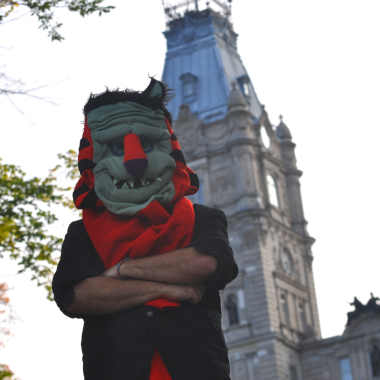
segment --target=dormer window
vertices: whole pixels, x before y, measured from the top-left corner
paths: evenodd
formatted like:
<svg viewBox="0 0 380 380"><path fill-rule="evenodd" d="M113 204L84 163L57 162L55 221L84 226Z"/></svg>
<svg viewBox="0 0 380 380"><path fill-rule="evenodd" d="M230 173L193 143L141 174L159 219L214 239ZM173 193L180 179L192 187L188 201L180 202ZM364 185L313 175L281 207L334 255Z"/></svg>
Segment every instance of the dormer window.
<svg viewBox="0 0 380 380"><path fill-rule="evenodd" d="M183 92L185 97L192 95L194 91L194 90L193 86L194 87L192 83L184 83L183 86Z"/></svg>
<svg viewBox="0 0 380 380"><path fill-rule="evenodd" d="M196 86L197 82L197 77L190 73L186 73L181 76L180 79L182 83L182 96L183 102L184 104L188 104L195 101L196 100L197 90Z"/></svg>
<svg viewBox="0 0 380 380"><path fill-rule="evenodd" d="M244 82L243 87L243 92L245 96L249 96L249 87L247 82Z"/></svg>
<svg viewBox="0 0 380 380"><path fill-rule="evenodd" d="M247 103L249 104L250 102L250 80L248 76L249 75L244 75L236 79L239 85L240 89L244 96Z"/></svg>

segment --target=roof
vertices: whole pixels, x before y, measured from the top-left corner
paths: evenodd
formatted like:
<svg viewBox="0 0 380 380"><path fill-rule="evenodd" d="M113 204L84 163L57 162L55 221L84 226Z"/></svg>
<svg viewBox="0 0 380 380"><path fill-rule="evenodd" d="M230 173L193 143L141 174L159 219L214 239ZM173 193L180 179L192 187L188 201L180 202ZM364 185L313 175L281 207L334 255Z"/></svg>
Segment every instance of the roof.
<svg viewBox="0 0 380 380"><path fill-rule="evenodd" d="M185 13L184 17L173 20L168 31L164 32L167 42L167 52L162 79L174 90L176 95L172 100L168 108L174 116L174 120L178 119L179 107L183 104L188 104L192 113L196 114L198 118L207 123L222 119L226 116L228 99L234 82L238 84L240 90L244 95L249 111L254 119L259 119L261 115L261 107L250 79L238 53L236 44L237 36L229 22L219 14L209 9L201 11L193 11Z"/></svg>

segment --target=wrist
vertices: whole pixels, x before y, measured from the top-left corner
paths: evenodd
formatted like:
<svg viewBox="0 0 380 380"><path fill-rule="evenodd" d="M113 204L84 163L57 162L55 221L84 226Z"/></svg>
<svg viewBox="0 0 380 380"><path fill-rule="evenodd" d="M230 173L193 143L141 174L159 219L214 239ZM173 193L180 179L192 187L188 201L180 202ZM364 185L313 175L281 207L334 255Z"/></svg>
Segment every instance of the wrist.
<svg viewBox="0 0 380 380"><path fill-rule="evenodd" d="M126 266L125 264L126 262L131 260L130 258L126 258L118 263L117 268L117 274L119 278L124 277L131 277L128 274L128 270L126 270Z"/></svg>
<svg viewBox="0 0 380 380"><path fill-rule="evenodd" d="M153 282L156 284L157 288L157 298L162 298L166 299L170 297L170 284L163 283L157 282Z"/></svg>

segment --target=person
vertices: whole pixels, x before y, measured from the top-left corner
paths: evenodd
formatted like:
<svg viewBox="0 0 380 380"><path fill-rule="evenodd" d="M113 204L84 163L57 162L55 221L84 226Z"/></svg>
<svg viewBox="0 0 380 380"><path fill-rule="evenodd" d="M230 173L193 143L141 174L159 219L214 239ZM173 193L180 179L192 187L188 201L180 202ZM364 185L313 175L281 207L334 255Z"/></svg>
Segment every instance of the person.
<svg viewBox="0 0 380 380"><path fill-rule="evenodd" d="M226 380L230 379L227 349L221 329L221 311L219 291L237 276L238 271L228 239L226 217L222 211L193 203L185 196L195 194L199 187L198 177L187 165L172 127L172 118L165 106L169 98L169 91L164 83L151 78L148 88L141 92L126 90L107 91L90 97L84 108L85 120L83 136L80 142L78 164L81 175L73 194L76 207L83 210L82 219L71 223L62 246L61 258L53 280L53 290L56 303L64 314L72 318L82 318L84 322L82 337L83 371L86 380L108 379L117 380Z"/></svg>

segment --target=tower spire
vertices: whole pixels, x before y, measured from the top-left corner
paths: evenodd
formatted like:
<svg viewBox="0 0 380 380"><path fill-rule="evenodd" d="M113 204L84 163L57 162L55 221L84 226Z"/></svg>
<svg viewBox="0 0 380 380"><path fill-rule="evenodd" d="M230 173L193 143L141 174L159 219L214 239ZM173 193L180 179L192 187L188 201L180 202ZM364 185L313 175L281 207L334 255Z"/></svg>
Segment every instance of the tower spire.
<svg viewBox="0 0 380 380"><path fill-rule="evenodd" d="M167 29L164 33L167 40L167 51L164 70L162 78L176 93L169 107L176 121L179 114L180 106L186 103L192 114L197 115L198 119L207 124L224 118L228 111L228 100L234 82L237 89L242 93L253 121L258 122L262 114L262 109L248 74L238 54L236 41L237 37L229 20L231 6L231 2L227 0L190 0L186 1L178 1L173 5L174 1L164 1L165 14L167 15Z"/></svg>

